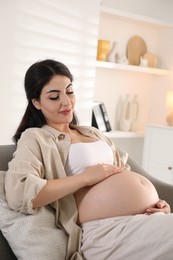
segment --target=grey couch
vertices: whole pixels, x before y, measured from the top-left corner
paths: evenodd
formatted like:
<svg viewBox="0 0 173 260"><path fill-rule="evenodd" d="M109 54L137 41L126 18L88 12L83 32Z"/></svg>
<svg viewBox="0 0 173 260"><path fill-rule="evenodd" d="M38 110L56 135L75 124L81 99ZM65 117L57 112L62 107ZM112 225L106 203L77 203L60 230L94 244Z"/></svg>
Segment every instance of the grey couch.
<svg viewBox="0 0 173 260"><path fill-rule="evenodd" d="M147 173L140 167L139 168L138 164L131 158L128 159L128 164L130 165L132 170L141 174L146 177L153 183L157 190L159 194L160 198L165 199L170 205L173 210L173 185L169 185L158 180L154 178ZM16 148L15 145L0 145L0 170L7 170L8 166L8 162L12 159L12 155ZM8 243L3 236L1 232L0 233L0 259L3 260L12 260L17 259L13 253Z"/></svg>

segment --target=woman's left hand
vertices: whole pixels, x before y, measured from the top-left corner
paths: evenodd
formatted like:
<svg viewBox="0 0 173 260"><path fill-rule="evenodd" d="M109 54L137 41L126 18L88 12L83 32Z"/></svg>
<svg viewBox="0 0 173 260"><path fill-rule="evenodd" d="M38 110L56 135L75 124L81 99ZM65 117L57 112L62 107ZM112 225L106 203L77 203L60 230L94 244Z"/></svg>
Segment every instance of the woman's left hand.
<svg viewBox="0 0 173 260"><path fill-rule="evenodd" d="M166 214L169 214L171 212L170 205L164 200L159 200L156 204L155 208L148 208L145 212L146 215L150 215L155 213L158 212L162 212Z"/></svg>

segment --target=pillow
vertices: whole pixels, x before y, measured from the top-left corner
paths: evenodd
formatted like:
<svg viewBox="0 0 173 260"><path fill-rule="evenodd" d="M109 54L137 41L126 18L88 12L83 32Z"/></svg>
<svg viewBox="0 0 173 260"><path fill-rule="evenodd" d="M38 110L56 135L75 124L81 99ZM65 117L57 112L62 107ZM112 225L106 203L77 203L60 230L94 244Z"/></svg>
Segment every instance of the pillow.
<svg viewBox="0 0 173 260"><path fill-rule="evenodd" d="M55 225L55 216L54 211L50 206L40 208L35 215L27 215L11 210L8 206L7 202L5 198L5 191L4 186L5 172L0 171L0 228L3 234L17 258L21 260L26 259L39 260L37 259L45 260L49 259L50 260L65 259L67 241L67 237L64 231L59 229Z"/></svg>

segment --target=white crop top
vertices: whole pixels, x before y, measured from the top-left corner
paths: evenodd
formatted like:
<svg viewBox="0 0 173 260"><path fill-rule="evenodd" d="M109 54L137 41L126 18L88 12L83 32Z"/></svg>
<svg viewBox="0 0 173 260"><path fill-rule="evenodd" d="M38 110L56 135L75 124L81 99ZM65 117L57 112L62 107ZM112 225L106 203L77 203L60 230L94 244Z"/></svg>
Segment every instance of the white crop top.
<svg viewBox="0 0 173 260"><path fill-rule="evenodd" d="M114 158L112 150L110 146L105 142L101 140L98 141L86 143L75 143L71 144L67 161L65 169L68 176L78 174L82 172L85 168L98 164L104 163L109 164L113 164Z"/></svg>

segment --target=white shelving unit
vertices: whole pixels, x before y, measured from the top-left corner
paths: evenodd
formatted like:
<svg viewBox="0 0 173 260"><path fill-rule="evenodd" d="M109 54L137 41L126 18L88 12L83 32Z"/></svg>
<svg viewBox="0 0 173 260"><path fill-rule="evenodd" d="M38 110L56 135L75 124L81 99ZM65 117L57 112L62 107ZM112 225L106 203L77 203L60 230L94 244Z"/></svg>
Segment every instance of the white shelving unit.
<svg viewBox="0 0 173 260"><path fill-rule="evenodd" d="M148 106L153 103L150 99L152 99L154 86L159 92L157 85L160 84L167 86L167 82L172 72L169 68L169 62L167 62L168 53L170 52L167 47L166 41L170 34L170 31L173 31L173 24L151 18L128 13L112 8L101 6L100 11L100 22L98 39L110 40L110 42L117 41L119 47L120 44L120 53L126 53L127 44L130 37L137 35L141 36L145 41L147 46L147 52L155 53L158 59L158 67L156 68L137 66L126 64L121 64L103 61L96 61L96 80L95 95L94 99L105 103L111 123L112 129L116 130L116 124L115 113L118 103L118 97L128 94L134 95L136 94L142 99L142 103L145 108L143 110L141 115L144 122L140 125L139 129L144 129L146 124L148 124L149 113L152 109ZM162 36L168 37L166 39ZM160 76L164 76L161 79ZM162 98L164 98L162 93Z"/></svg>
<svg viewBox="0 0 173 260"><path fill-rule="evenodd" d="M102 16L109 17L107 18L112 17L113 19L129 21L131 22L132 21L137 23L144 24L147 26L153 27L161 29L173 28L173 24L158 20L142 16L131 14L114 9L105 7L102 6L100 10L100 15ZM151 74L160 75L168 75L170 72L170 70L161 68L154 68L135 66L123 64L118 64L109 62L105 62L97 61L96 65L98 69L99 68L102 68L119 70L128 71L139 72Z"/></svg>
<svg viewBox="0 0 173 260"><path fill-rule="evenodd" d="M142 131L130 132L132 131L125 132L127 131L112 131L108 132L103 133L108 137L112 139L115 138L143 138L144 136L144 132Z"/></svg>
<svg viewBox="0 0 173 260"><path fill-rule="evenodd" d="M96 67L99 68L110 69L126 71L138 72L151 74L156 75L167 75L171 72L169 70L156 68L143 67L130 65L114 63L110 62L98 61L96 61Z"/></svg>
<svg viewBox="0 0 173 260"><path fill-rule="evenodd" d="M172 65L170 57L173 55L172 48L168 46L167 42L170 40L170 33L173 29L173 24L151 18L128 13L117 10L113 8L109 8L102 6L100 10L100 22L98 39L110 40L110 42L117 41L120 50L126 53L127 43L130 38L135 35L139 35L145 40L147 47L147 52L151 52L156 54L158 59L158 67L154 68L137 66L101 61L96 61L96 74L94 99L105 103L108 114L113 131L105 133L108 137L114 141L119 147L133 155L133 156L141 165L142 159L145 126L149 123L148 120L153 120L158 114L158 108L164 111L162 100L164 97L163 87L169 85ZM140 114L141 120L138 128L136 132L125 132L117 130L117 121L116 113L118 110L118 106L120 97L125 97L126 94L135 95L139 95L141 113ZM153 97L158 96L153 103ZM152 118L149 117L152 111Z"/></svg>

